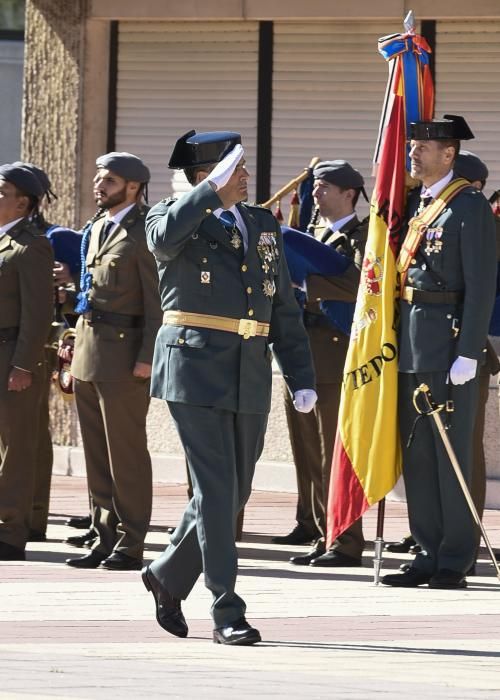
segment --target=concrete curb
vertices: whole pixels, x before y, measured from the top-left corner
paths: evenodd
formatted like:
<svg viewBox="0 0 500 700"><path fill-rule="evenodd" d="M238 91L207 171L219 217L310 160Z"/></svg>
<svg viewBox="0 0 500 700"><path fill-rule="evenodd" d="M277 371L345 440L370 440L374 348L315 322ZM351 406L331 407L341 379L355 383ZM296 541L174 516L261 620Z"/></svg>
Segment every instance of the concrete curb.
<svg viewBox="0 0 500 700"><path fill-rule="evenodd" d="M290 493L296 493L296 487L295 470L293 464L285 462L265 461L260 460L257 464L253 485L254 490ZM152 453L153 478L155 482L176 485L186 483L184 455L167 455L159 453ZM54 446L54 460L53 473L62 476L69 476L86 477L86 472L83 448L70 446ZM486 508L495 509L500 509L500 480L490 478L487 482L486 501ZM406 501L402 479L389 494L387 498L392 501Z"/></svg>

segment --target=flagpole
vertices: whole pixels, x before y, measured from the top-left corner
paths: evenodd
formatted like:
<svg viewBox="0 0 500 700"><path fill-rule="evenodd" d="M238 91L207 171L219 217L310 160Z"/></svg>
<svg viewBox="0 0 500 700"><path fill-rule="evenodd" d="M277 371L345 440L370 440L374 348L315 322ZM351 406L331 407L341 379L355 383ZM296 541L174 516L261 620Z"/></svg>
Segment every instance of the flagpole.
<svg viewBox="0 0 500 700"><path fill-rule="evenodd" d="M383 559L382 555L384 543L383 537L385 510L385 498L382 498L378 504L376 535L374 543L374 557L373 561L374 567L374 585L378 585L380 578L380 572Z"/></svg>

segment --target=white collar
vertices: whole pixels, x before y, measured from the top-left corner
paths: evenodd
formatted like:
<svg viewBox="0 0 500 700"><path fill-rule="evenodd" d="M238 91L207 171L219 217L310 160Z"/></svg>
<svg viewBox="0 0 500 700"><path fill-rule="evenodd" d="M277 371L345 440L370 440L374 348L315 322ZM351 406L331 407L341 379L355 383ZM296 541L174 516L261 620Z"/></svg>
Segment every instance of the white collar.
<svg viewBox="0 0 500 700"><path fill-rule="evenodd" d="M453 170L450 170L447 175L426 189L423 184L422 186L420 196L421 198L431 196L434 200L437 196L453 178Z"/></svg>
<svg viewBox="0 0 500 700"><path fill-rule="evenodd" d="M334 221L327 219L329 223L329 227L335 232L339 231L342 227L355 217L356 213L352 211L352 213L338 220Z"/></svg>
<svg viewBox="0 0 500 700"><path fill-rule="evenodd" d="M135 205L134 203L126 207L125 207L117 212L111 217L108 216L109 212L106 216L106 223L111 221L116 224L120 224L123 219L126 215Z"/></svg>
<svg viewBox="0 0 500 700"><path fill-rule="evenodd" d="M25 217L21 217L8 223L2 226L0 226L0 236L6 233L11 229L20 221Z"/></svg>

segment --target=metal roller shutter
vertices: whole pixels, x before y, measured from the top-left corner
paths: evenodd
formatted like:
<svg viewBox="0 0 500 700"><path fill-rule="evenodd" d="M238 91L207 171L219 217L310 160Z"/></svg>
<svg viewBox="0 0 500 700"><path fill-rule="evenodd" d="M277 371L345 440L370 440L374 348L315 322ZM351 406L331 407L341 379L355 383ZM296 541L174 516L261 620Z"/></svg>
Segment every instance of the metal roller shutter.
<svg viewBox="0 0 500 700"><path fill-rule="evenodd" d="M258 22L193 22L133 23L123 22L119 26L116 149L129 151L142 157L151 170L150 203L155 203L165 196L186 191L189 187L182 172L168 170L167 163L176 139L193 127L197 131L220 130L233 130L242 133L248 166L251 174L255 174L256 158L258 45ZM255 180L250 179L250 199L254 198Z"/></svg>
<svg viewBox="0 0 500 700"><path fill-rule="evenodd" d="M327 21L320 23L275 23L274 54L272 143L273 149L271 186L274 193L309 164L312 157L317 155L324 159L346 159L364 175L368 197L373 186L372 162L388 72L386 63L378 53L377 38L402 30L401 23L375 22L347 22ZM361 197L357 209L364 214L368 213L368 206Z"/></svg>
<svg viewBox="0 0 500 700"><path fill-rule="evenodd" d="M464 115L476 138L472 141L463 143L463 147L474 152L487 163L490 175L485 191L487 195L500 187L500 142L499 138L500 120L500 20L463 22L443 21L437 22L436 41L436 117L440 117L445 113Z"/></svg>

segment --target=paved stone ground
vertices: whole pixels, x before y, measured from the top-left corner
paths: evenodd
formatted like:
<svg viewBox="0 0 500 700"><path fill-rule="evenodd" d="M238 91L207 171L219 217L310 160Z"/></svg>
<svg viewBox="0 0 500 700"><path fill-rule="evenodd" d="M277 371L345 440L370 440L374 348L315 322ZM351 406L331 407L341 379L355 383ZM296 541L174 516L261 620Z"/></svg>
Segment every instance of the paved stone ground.
<svg viewBox="0 0 500 700"><path fill-rule="evenodd" d="M73 477L55 477L48 542L30 545L27 563L2 563L0 572L0 700L60 698L93 699L182 698L200 700L216 698L275 698L363 700L367 698L500 699L500 586L483 548L476 578L471 577L466 591L401 590L373 585L372 565L373 543L369 540L363 567L345 570L322 570L288 565L288 557L307 548L271 546L270 535L288 532L294 520L294 495L255 491L246 512L244 540L241 544L238 589L248 603L248 619L260 629L265 643L251 648L227 648L211 643L210 597L201 580L183 607L190 626L189 638L181 640L166 634L155 622L153 598L144 588L138 572L79 571L63 565L68 555L80 552L60 541L74 532L63 525L66 516L86 513L86 481ZM167 542L165 527L176 523L185 502L185 488L159 485L155 489L153 520L145 557L154 559ZM405 504L387 503L385 539L398 539L407 531ZM500 511L486 511L485 524L493 546L500 548ZM375 537L375 508L365 518L365 534L368 539ZM395 568L408 557L386 554L383 571Z"/></svg>

